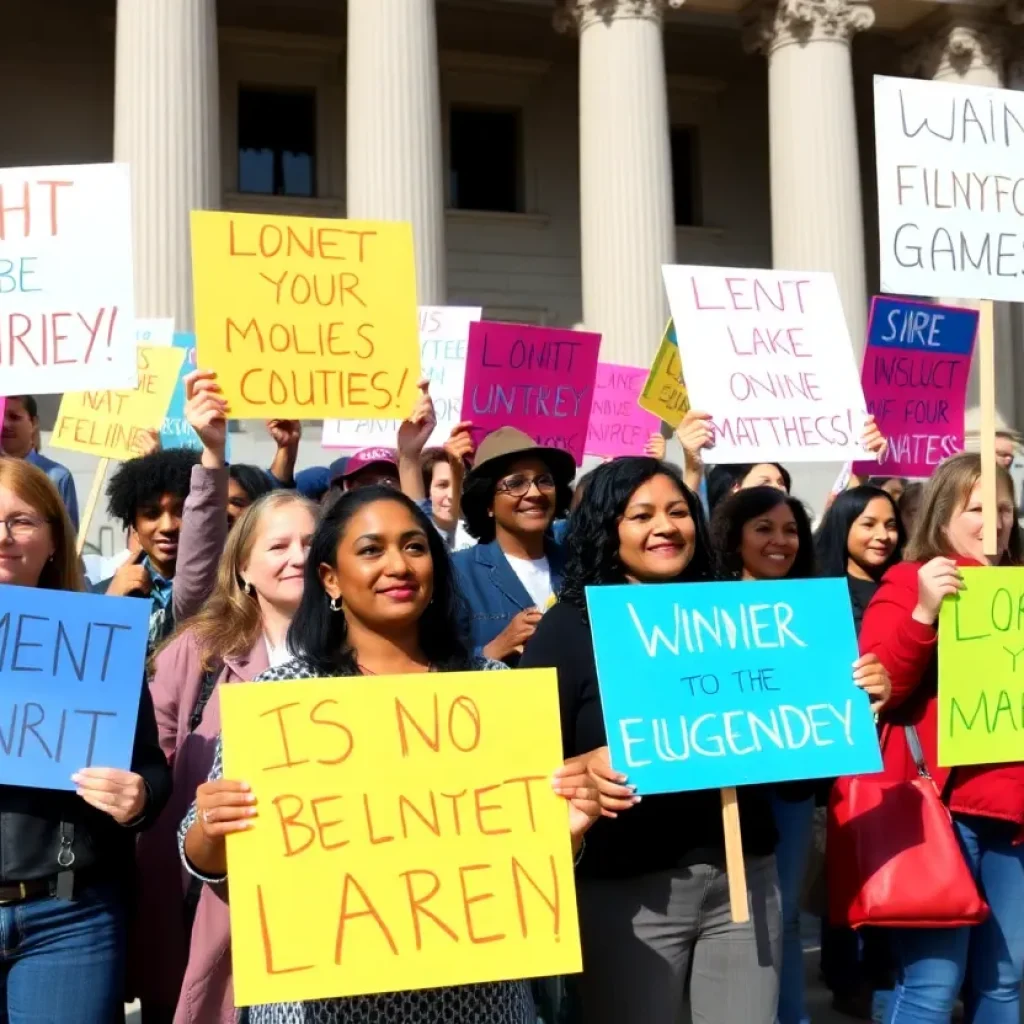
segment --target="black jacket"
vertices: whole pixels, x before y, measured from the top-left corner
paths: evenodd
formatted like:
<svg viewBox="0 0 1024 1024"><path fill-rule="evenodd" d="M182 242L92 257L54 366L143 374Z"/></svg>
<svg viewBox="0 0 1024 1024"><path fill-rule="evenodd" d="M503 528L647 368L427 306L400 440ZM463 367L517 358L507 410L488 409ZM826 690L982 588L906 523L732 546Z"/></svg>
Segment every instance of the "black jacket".
<svg viewBox="0 0 1024 1024"><path fill-rule="evenodd" d="M84 873L92 879L109 878L130 881L135 833L145 829L156 820L171 795L171 773L159 744L153 704L148 685L142 684L131 769L145 780L149 797L142 816L129 826L119 825L113 818L89 805L74 792L0 786L0 884L9 884L54 876L61 870L57 860L62 832L70 838L74 860L70 870Z"/></svg>

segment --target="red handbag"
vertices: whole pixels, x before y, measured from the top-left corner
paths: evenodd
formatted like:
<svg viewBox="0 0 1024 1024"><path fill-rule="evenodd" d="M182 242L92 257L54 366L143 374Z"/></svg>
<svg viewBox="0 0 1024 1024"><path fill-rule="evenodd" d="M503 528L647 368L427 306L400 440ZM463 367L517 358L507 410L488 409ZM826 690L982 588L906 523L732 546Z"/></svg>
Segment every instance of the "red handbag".
<svg viewBox="0 0 1024 1024"><path fill-rule="evenodd" d="M912 781L891 781L880 775L845 776L836 782L829 800L826 847L830 919L834 926L860 927L941 928L975 925L987 919L989 908L979 891L955 835L951 816L926 766L916 729L909 725L903 730L920 777Z"/></svg>

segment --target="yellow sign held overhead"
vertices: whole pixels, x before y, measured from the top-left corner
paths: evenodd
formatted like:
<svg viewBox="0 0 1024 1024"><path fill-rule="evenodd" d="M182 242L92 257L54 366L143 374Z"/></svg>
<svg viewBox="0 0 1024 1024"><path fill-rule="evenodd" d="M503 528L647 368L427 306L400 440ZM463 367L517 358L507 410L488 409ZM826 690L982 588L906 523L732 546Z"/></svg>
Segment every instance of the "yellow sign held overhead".
<svg viewBox="0 0 1024 1024"><path fill-rule="evenodd" d="M140 346L137 350L138 382L137 388L94 392L67 392L63 396L50 443L53 447L121 460L127 460L138 456L135 445L138 434L148 430L161 430L186 352L178 348Z"/></svg>
<svg viewBox="0 0 1024 1024"><path fill-rule="evenodd" d="M549 777L562 760L556 677L551 669L510 673L477 672L234 685L221 690L225 777L250 783L260 810L253 829L227 837L235 1004L242 1006L574 973L582 970L566 803L553 793Z"/></svg>
<svg viewBox="0 0 1024 1024"><path fill-rule="evenodd" d="M198 211L191 212L195 321L198 367L216 372L232 418L405 419L415 404L420 373L420 349L412 232L410 224Z"/></svg>
<svg viewBox="0 0 1024 1024"><path fill-rule="evenodd" d="M676 341L674 324L670 319L638 402L640 407L654 414L674 429L678 427L690 407L678 346Z"/></svg>

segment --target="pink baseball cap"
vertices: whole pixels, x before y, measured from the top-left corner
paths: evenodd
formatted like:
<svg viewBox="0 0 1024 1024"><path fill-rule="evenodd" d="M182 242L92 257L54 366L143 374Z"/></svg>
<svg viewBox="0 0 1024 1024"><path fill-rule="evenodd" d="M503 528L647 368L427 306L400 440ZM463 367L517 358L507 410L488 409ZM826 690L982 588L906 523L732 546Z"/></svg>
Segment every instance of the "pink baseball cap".
<svg viewBox="0 0 1024 1024"><path fill-rule="evenodd" d="M394 450L382 447L372 447L358 451L345 460L338 459L331 467L331 483L350 478L359 472L373 465L387 465L397 470L398 466L396 454Z"/></svg>

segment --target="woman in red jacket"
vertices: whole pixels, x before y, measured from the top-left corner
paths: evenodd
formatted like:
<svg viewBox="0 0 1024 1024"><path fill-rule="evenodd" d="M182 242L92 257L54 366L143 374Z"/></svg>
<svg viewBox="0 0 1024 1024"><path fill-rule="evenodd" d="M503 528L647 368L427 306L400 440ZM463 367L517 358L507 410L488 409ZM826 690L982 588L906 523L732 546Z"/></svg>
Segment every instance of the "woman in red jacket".
<svg viewBox="0 0 1024 1024"><path fill-rule="evenodd" d="M916 725L928 768L949 805L966 859L993 913L986 922L974 928L902 929L892 942L901 973L885 1024L949 1024L960 988L966 979L967 1024L1019 1024L1024 950L1024 763L944 769L937 764L937 620L942 600L963 588L959 567L991 564L983 553L980 456L966 452L943 461L928 484L904 562L890 569L865 614L860 639L862 653L876 653L890 673L893 694L882 718L883 726ZM1021 543L1010 475L998 468L998 564L1021 565ZM910 780L918 775L901 728L882 730L885 773L893 778Z"/></svg>

